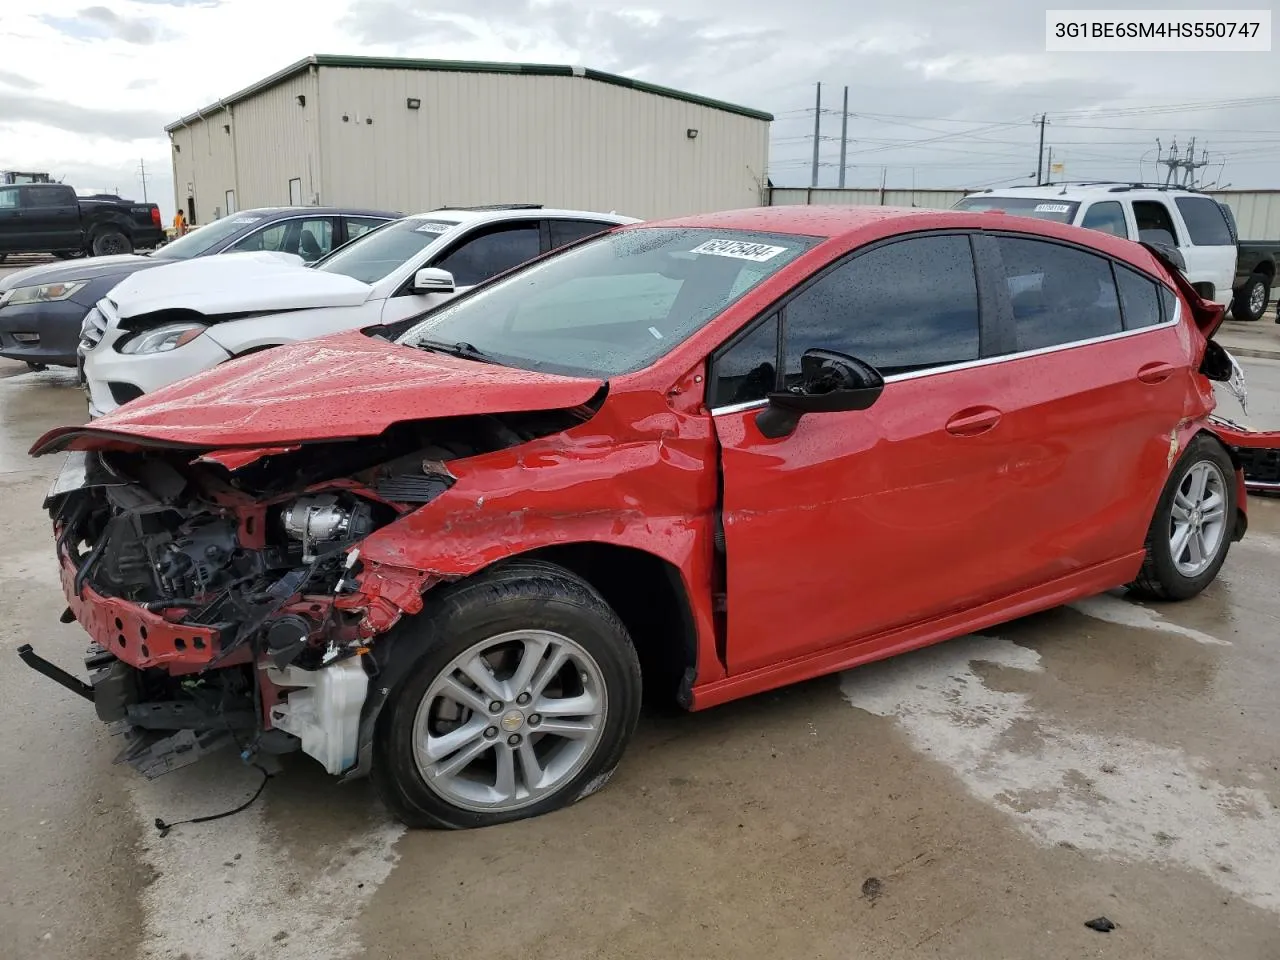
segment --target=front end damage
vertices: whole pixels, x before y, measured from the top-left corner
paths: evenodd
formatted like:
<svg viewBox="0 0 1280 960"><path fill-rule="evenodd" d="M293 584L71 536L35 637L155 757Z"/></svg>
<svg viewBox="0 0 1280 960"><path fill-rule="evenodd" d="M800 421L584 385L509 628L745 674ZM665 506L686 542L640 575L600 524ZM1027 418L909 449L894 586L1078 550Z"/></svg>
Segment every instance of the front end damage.
<svg viewBox="0 0 1280 960"><path fill-rule="evenodd" d="M472 418L391 428L379 437L253 450L203 450L102 441L69 455L44 504L52 516L67 622L76 619L91 637L85 658L88 686L24 648L22 659L46 675L92 700L98 716L126 741L120 757L150 779L193 762L212 751L233 745L248 760L302 749L332 774L365 775L375 708L383 696L370 688L384 670L393 639L384 635L403 617L422 610L424 592L441 579L426 571L361 560L359 542L429 502L455 484L447 462L519 443L576 422L573 413L563 412Z"/></svg>

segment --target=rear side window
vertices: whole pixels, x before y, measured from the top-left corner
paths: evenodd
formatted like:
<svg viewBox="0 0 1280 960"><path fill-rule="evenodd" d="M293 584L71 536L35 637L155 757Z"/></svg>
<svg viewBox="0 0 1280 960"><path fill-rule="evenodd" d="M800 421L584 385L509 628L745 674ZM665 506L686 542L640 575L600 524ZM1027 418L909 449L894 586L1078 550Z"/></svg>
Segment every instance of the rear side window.
<svg viewBox="0 0 1280 960"><path fill-rule="evenodd" d="M586 237L591 236L609 229L611 225L591 221L559 220L553 219L549 221L550 241L552 249L560 247Z"/></svg>
<svg viewBox="0 0 1280 960"><path fill-rule="evenodd" d="M71 187L52 186L31 186L26 188L23 197L23 205L29 207L67 206L76 202L75 192Z"/></svg>
<svg viewBox="0 0 1280 960"><path fill-rule="evenodd" d="M1081 222L1082 227L1108 233L1123 238L1128 238L1128 233L1122 206L1118 201L1105 201L1092 204L1086 212Z"/></svg>
<svg viewBox="0 0 1280 960"><path fill-rule="evenodd" d="M1170 243L1176 246L1178 242L1178 235L1170 211L1164 203L1159 201L1134 201L1132 205L1140 240Z"/></svg>
<svg viewBox="0 0 1280 960"><path fill-rule="evenodd" d="M1175 202L1186 224L1192 244L1200 246L1229 246L1234 244L1232 231L1218 203L1208 197L1177 197Z"/></svg>
<svg viewBox="0 0 1280 960"><path fill-rule="evenodd" d="M16 188L0 189L0 210L7 209L17 209L18 203L18 191Z"/></svg>
<svg viewBox="0 0 1280 960"><path fill-rule="evenodd" d="M1116 264L1114 269L1123 315L1124 329L1130 330L1157 325L1161 322L1161 307L1158 284L1134 271Z"/></svg>
<svg viewBox="0 0 1280 960"><path fill-rule="evenodd" d="M540 252L540 231L536 221L501 228L466 239L434 265L451 273L457 286L470 286L478 284L503 272L538 256Z"/></svg>
<svg viewBox="0 0 1280 960"><path fill-rule="evenodd" d="M913 238L891 243L857 256L825 274L784 307L785 334L785 383L799 383L801 354L812 347L833 350L858 358L889 375L973 360L979 357L980 323L974 266L968 236L955 235Z"/></svg>
<svg viewBox="0 0 1280 960"><path fill-rule="evenodd" d="M1117 333L1122 330L1121 313L1110 261L1101 257L1059 244L1023 238L998 237L998 244L1015 321L1017 350L1024 351L1048 348Z"/></svg>
<svg viewBox="0 0 1280 960"><path fill-rule="evenodd" d="M381 226L388 221L365 218L357 218L351 217L346 219L347 233L348 240L353 240L372 230Z"/></svg>

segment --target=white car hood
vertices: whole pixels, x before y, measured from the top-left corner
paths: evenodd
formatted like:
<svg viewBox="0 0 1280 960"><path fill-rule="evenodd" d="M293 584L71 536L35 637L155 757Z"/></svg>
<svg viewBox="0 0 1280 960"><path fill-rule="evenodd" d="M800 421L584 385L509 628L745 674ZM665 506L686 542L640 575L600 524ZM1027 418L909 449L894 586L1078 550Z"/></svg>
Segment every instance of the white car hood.
<svg viewBox="0 0 1280 960"><path fill-rule="evenodd" d="M325 307L355 306L364 303L372 292L372 286L344 275L317 271L303 266L299 256L268 252L252 252L205 257L141 271L125 279L107 294L119 317L126 318L168 309L190 309L211 317L231 313L262 313Z"/></svg>

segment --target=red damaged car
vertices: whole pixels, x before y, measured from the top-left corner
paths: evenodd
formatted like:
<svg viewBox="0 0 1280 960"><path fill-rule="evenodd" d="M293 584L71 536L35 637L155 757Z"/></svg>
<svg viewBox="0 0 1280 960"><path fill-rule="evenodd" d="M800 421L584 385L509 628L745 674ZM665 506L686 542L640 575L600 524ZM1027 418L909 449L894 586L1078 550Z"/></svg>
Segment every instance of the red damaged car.
<svg viewBox="0 0 1280 960"><path fill-rule="evenodd" d="M1122 585L1147 598L1188 599L1212 581L1247 522L1233 430L1211 420L1214 381L1232 378L1233 362L1211 338L1223 311L1200 300L1159 250L1066 225L986 214L870 208L777 207L625 226L517 269L400 328L334 335L237 360L133 402L88 426L57 429L35 443L33 454L72 451L48 498L68 611L92 636L86 685L24 649L27 662L85 694L127 737L124 758L152 777L233 741L246 756L300 749L345 778L372 774L394 815L415 826L473 827L540 814L592 794L612 773L636 724L643 687L695 710L915 648Z"/></svg>

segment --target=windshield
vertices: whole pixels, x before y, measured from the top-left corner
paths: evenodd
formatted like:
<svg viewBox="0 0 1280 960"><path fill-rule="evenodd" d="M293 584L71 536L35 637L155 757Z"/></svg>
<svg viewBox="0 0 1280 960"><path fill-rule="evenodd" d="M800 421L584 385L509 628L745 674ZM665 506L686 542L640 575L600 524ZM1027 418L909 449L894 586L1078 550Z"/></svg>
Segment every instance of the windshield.
<svg viewBox="0 0 1280 960"><path fill-rule="evenodd" d="M497 362L540 371L606 377L642 369L684 340L725 308L819 242L818 238L712 229L644 227L606 235L533 264L466 297L436 308L397 340L410 346L465 343Z"/></svg>
<svg viewBox="0 0 1280 960"><path fill-rule="evenodd" d="M183 260L203 255L237 233L244 231L266 219L262 216L248 215L233 215L194 229L184 236L161 247L152 254L153 258Z"/></svg>
<svg viewBox="0 0 1280 960"><path fill-rule="evenodd" d="M459 225L452 221L412 217L392 222L374 230L335 251L328 257L316 262L313 268L320 271L342 274L370 284L378 282L415 256L444 234Z"/></svg>
<svg viewBox="0 0 1280 960"><path fill-rule="evenodd" d="M955 204L954 209L978 212L990 210L1000 210L1012 215L1023 216L1069 224L1073 222L1079 203L1028 197L973 196L964 198Z"/></svg>

